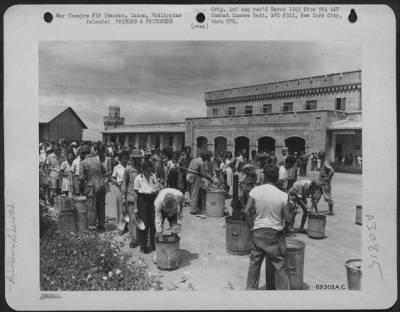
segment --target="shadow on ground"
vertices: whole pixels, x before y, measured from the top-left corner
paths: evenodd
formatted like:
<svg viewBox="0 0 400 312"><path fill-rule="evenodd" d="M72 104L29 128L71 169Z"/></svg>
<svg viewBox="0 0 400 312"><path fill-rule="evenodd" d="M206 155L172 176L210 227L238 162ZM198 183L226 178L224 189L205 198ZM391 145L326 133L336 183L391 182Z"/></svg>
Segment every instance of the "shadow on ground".
<svg viewBox="0 0 400 312"><path fill-rule="evenodd" d="M199 254L197 253L192 253L189 251L185 249L181 249L179 250L180 262L179 266L180 268L188 266L192 263L190 262L199 258Z"/></svg>

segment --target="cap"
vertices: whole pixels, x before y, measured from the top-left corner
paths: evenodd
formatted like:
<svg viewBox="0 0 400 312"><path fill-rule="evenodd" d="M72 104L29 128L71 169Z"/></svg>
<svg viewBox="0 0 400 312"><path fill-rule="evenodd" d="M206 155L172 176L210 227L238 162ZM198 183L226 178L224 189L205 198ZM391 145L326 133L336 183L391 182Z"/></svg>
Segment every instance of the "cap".
<svg viewBox="0 0 400 312"><path fill-rule="evenodd" d="M80 151L82 152L80 153L90 153L91 151L90 147L88 147L90 146L86 144L82 146Z"/></svg>
<svg viewBox="0 0 400 312"><path fill-rule="evenodd" d="M71 145L72 146L77 146L77 143L76 142L72 142Z"/></svg>
<svg viewBox="0 0 400 312"><path fill-rule="evenodd" d="M147 149L146 148L145 155L152 155L151 150Z"/></svg>
<svg viewBox="0 0 400 312"><path fill-rule="evenodd" d="M53 151L53 147L50 145L46 148L46 152Z"/></svg>

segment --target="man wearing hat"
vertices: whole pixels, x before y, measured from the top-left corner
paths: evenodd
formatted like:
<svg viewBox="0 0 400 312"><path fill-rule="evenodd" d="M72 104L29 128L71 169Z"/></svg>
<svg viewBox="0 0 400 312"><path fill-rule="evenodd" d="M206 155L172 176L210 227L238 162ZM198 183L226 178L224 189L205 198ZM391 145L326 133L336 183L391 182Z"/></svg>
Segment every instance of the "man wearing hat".
<svg viewBox="0 0 400 312"><path fill-rule="evenodd" d="M278 160L278 166L280 166L285 165L285 161L287 156L288 151L287 147L283 147L281 153L281 155L279 155Z"/></svg>
<svg viewBox="0 0 400 312"><path fill-rule="evenodd" d="M199 157L192 159L189 165L186 177L191 190L190 191L191 199L190 197L191 203L190 205L191 209L191 214L200 214L201 210L199 206L200 187L202 182L202 178L206 178L207 180L211 180L210 176L206 174L205 169L205 161L210 158L208 152L201 152Z"/></svg>
<svg viewBox="0 0 400 312"><path fill-rule="evenodd" d="M47 157L45 162L46 174L47 178L48 176L49 193L49 197L50 205L54 207L54 198L57 194L58 184L59 182L60 164L52 146L50 145L49 145L46 150Z"/></svg>
<svg viewBox="0 0 400 312"><path fill-rule="evenodd" d="M88 226L89 230L96 230L96 220L99 223L98 228L99 231L104 231L105 217L105 198L106 192L104 184L104 177L106 170L97 156L94 150L88 144L84 144L81 149L81 154L84 159L80 161L79 175L81 183L81 194L83 193L87 197L88 213Z"/></svg>
<svg viewBox="0 0 400 312"><path fill-rule="evenodd" d="M326 156L325 151L322 150L318 152L318 156L321 161L321 164L319 176L319 180L325 201L328 202L329 211L328 215L334 215L333 210L333 206L334 204L331 192L331 181L333 176L335 172L327 159L326 161Z"/></svg>
<svg viewBox="0 0 400 312"><path fill-rule="evenodd" d="M155 212L155 226L157 235L161 235L163 231L163 226L165 219L167 219L171 228L175 224L177 224L177 219L181 220L183 216L182 211L183 210L184 196L179 190L172 188L165 188L160 191L154 202ZM177 210L179 206L179 211Z"/></svg>
<svg viewBox="0 0 400 312"><path fill-rule="evenodd" d="M127 166L124 173L123 178L121 189L122 195L122 199L123 207L127 215L128 215L129 221L125 221L126 223L124 229L121 234L123 234L129 231L129 235L131 240L130 244L130 248L135 248L138 243L137 227L135 222L138 211L136 202L137 198L134 187L134 183L137 176L142 173L142 160L143 156L140 150L133 150L131 155L131 162Z"/></svg>
<svg viewBox="0 0 400 312"><path fill-rule="evenodd" d="M75 158L79 155L79 148L77 143L76 142L72 142L71 145Z"/></svg>

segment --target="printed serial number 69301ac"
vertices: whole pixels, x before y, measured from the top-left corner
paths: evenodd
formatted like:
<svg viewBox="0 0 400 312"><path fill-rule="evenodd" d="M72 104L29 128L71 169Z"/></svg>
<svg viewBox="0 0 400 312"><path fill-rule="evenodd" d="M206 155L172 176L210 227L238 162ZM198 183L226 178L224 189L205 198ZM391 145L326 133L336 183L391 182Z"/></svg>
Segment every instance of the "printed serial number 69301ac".
<svg viewBox="0 0 400 312"><path fill-rule="evenodd" d="M325 290L342 290L346 289L345 285L343 284L340 285L336 284L316 284L316 289Z"/></svg>

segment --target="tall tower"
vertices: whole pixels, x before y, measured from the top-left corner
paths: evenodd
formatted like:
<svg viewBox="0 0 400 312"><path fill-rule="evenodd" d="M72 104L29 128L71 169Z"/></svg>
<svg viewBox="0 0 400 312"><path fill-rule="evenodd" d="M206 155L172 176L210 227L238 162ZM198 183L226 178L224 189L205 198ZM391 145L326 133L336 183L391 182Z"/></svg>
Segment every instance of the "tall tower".
<svg viewBox="0 0 400 312"><path fill-rule="evenodd" d="M112 128L116 128L120 125L123 125L124 123L124 118L122 117L120 117L120 107L116 106L110 106L109 109L109 114L108 116L104 116L104 126L105 130L111 129Z"/></svg>

